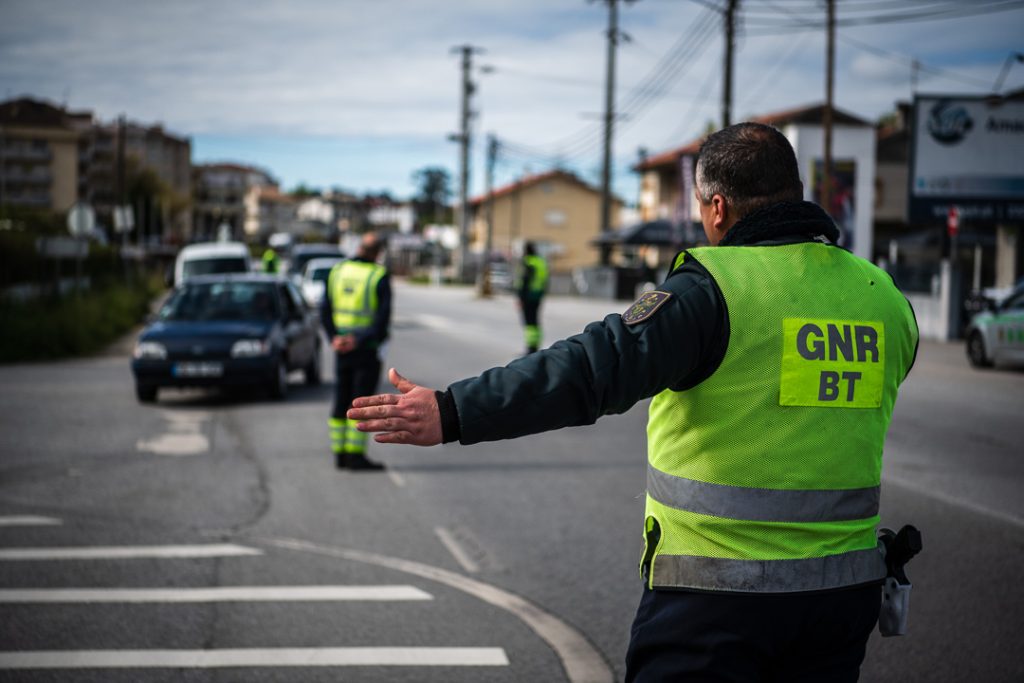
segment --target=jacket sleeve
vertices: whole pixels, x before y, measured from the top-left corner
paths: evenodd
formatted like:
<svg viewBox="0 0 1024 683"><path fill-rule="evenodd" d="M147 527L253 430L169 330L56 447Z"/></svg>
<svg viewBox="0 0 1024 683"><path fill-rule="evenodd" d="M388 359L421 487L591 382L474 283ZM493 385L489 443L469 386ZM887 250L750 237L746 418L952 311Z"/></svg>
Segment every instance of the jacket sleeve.
<svg viewBox="0 0 1024 683"><path fill-rule="evenodd" d="M467 444L505 439L572 426L591 424L603 415L623 413L638 402L667 388L687 386L710 374L709 367L718 365L728 334L728 321L720 290L703 268L693 262L676 270L658 289L671 296L644 321L628 325L618 313L587 326L585 330L544 350L451 385L439 407L456 410L458 430L445 430L445 438Z"/></svg>

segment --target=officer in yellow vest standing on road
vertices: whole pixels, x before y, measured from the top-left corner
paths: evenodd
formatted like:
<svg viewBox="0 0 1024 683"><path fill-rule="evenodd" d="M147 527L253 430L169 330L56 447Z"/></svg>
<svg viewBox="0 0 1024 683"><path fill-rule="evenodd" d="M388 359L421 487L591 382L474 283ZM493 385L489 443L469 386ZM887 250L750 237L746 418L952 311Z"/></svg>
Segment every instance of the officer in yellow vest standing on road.
<svg viewBox="0 0 1024 683"><path fill-rule="evenodd" d="M647 490L640 572L645 585L626 656L626 681L857 681L868 638L878 619L886 565L877 536L883 446L899 387L913 364L919 335L911 306L884 271L836 246L840 234L832 219L815 204L805 202L795 154L785 136L770 126L745 122L714 133L703 143L696 166L695 192L709 246L684 251L659 289L646 293L622 315L611 315L547 349L435 392L390 372L399 393L357 399L348 414L380 442L428 445L457 440L466 445L594 422L652 396L647 431Z"/></svg>
<svg viewBox="0 0 1024 683"><path fill-rule="evenodd" d="M382 465L366 458L367 435L355 429L355 420L346 419L345 413L354 398L376 391L381 368L380 347L388 337L391 311L391 294L390 279L385 267L376 262L384 246L374 233L366 233L355 257L335 265L329 275L321 310L322 324L335 352L335 385L334 400L329 424L331 447L337 467L363 471L385 469Z"/></svg>
<svg viewBox="0 0 1024 683"><path fill-rule="evenodd" d="M267 247L262 255L262 263L264 272L268 274L276 274L279 270L279 258L274 247Z"/></svg>
<svg viewBox="0 0 1024 683"><path fill-rule="evenodd" d="M540 307L548 285L548 266L545 260L537 254L535 246L530 242L525 242L523 250L523 255L517 287L517 296L523 319L525 344L527 348L527 353L532 353L538 350L542 341L542 330L540 324Z"/></svg>

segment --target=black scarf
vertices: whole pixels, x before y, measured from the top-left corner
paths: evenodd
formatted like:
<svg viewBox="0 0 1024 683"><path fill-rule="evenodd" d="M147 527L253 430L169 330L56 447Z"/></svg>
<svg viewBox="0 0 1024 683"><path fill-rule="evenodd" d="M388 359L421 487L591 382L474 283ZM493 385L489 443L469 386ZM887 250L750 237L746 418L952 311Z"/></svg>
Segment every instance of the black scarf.
<svg viewBox="0 0 1024 683"><path fill-rule="evenodd" d="M719 246L737 246L765 242L791 242L796 238L802 241L808 239L836 243L839 238L839 230L830 216L821 207L811 202L782 202L754 210L735 223L722 239Z"/></svg>

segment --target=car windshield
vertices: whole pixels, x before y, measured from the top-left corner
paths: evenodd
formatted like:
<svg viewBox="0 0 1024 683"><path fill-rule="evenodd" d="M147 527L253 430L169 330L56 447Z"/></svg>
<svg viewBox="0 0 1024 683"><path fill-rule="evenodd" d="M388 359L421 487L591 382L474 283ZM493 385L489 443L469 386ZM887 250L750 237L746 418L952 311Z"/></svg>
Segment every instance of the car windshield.
<svg viewBox="0 0 1024 683"><path fill-rule="evenodd" d="M280 315L272 283L248 282L214 282L212 283L190 283L177 290L161 310L160 318L164 320L183 321L243 320L268 321L275 319Z"/></svg>
<svg viewBox="0 0 1024 683"><path fill-rule="evenodd" d="M315 258L336 258L340 257L340 250L323 250L325 251L307 252L298 254L292 257L292 271L299 273L303 272L306 264L311 260Z"/></svg>
<svg viewBox="0 0 1024 683"><path fill-rule="evenodd" d="M247 272L247 263L244 258L236 257L222 257L220 258L194 259L186 260L183 265L182 274L183 278L205 275L228 273Z"/></svg>
<svg viewBox="0 0 1024 683"><path fill-rule="evenodd" d="M310 280L317 282L325 282L328 280L332 267L325 267L323 268L317 268L312 271L310 278Z"/></svg>

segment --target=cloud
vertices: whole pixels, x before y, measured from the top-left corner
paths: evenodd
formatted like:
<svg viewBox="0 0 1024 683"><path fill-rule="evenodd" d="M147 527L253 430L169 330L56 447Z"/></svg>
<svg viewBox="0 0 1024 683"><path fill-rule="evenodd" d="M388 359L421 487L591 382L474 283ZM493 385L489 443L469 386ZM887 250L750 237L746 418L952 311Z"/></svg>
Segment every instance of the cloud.
<svg viewBox="0 0 1024 683"><path fill-rule="evenodd" d="M139 121L163 121L171 130L206 140L334 138L359 148L358 140L396 143L385 152L393 165L400 162L403 147L416 146L408 157L454 159L454 148L444 137L459 126L460 63L450 48L468 42L486 48L473 62L498 66L493 74L472 74L478 85L474 131L479 137L488 131L551 154L576 150L579 168L594 168L599 161L603 102L606 8L573 0L451 0L432 4L417 0L291 0L178 0L171 2L3 0L0 4L0 94L28 93L61 101L111 120L122 112ZM695 31L708 11L696 2L650 2L625 5L620 11L621 26L633 38L618 50L618 101L623 103L682 35L708 41L680 64L679 76L660 84L659 95L618 125L615 148L618 165L629 163L640 145L656 151L686 142L720 114L722 44L719 19L711 28ZM824 100L824 40L818 31L797 31L785 36L740 35L735 70L734 118ZM950 21L843 28L839 34L984 82L993 81L1008 51L1019 47L1020 11L957 19L957 41L935 39ZM909 67L840 40L837 55L836 102L861 117L874 119L910 95ZM983 88L922 72L920 84L971 92ZM1024 81L1024 74L1013 72L1007 85Z"/></svg>

